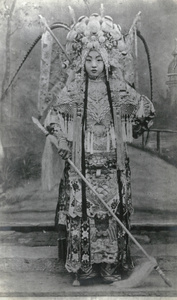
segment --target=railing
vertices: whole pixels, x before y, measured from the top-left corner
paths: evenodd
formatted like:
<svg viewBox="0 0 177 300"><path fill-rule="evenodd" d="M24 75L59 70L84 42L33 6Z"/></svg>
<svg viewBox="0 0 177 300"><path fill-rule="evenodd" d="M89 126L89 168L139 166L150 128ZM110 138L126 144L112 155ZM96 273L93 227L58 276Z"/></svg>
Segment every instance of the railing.
<svg viewBox="0 0 177 300"><path fill-rule="evenodd" d="M156 132L156 149L159 154L160 154L161 150L161 133L173 134L177 134L177 131L166 129L150 129L149 134L149 136L151 132ZM142 135L142 148L145 148L146 144L145 132L147 134L148 134L146 130Z"/></svg>

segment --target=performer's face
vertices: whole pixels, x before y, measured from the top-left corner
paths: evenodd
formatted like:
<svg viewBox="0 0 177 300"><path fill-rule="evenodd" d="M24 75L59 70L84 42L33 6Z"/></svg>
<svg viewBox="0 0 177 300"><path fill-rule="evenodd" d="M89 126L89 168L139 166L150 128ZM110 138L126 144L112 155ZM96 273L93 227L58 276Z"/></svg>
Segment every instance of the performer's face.
<svg viewBox="0 0 177 300"><path fill-rule="evenodd" d="M97 77L98 76L103 72L104 68L104 64L103 60L101 56L97 51L93 50L91 50L88 55L86 59L85 67L87 72L89 76L93 77Z"/></svg>

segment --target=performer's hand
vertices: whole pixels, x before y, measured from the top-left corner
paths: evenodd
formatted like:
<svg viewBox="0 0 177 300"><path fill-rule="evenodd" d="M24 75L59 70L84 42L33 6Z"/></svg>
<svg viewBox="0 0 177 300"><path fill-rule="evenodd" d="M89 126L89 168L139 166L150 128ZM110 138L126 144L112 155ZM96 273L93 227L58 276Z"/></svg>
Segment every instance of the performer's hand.
<svg viewBox="0 0 177 300"><path fill-rule="evenodd" d="M58 152L62 158L62 159L67 160L65 159L71 158L71 152L68 146L67 140L65 138L61 138L59 144L59 150Z"/></svg>
<svg viewBox="0 0 177 300"><path fill-rule="evenodd" d="M49 124L51 125L47 125L46 128L49 133L49 134L53 135L54 134L55 124Z"/></svg>
<svg viewBox="0 0 177 300"><path fill-rule="evenodd" d="M58 152L62 158L62 159L67 160L69 158L71 158L71 154L70 150L62 149L61 148Z"/></svg>

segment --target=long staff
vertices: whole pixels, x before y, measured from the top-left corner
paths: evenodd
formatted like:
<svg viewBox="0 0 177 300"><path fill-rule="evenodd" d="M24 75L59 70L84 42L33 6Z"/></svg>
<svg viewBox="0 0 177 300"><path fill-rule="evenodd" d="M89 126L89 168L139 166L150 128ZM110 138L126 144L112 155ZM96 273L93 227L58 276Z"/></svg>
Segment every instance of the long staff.
<svg viewBox="0 0 177 300"><path fill-rule="evenodd" d="M154 262L154 258L153 260L152 258L139 243L130 232L119 219L114 213L104 200L100 196L92 186L89 182L82 174L70 159L68 157L68 161L73 168L86 184L93 192L98 198L101 202L107 209L110 213L123 229L129 236L132 240L145 255L150 261ZM172 285L169 280L165 275L158 265L158 263L154 268L159 274L163 279L166 284L170 287L172 287Z"/></svg>
<svg viewBox="0 0 177 300"><path fill-rule="evenodd" d="M154 258L151 257L139 243L130 232L119 219L114 213L104 200L102 198L96 191L92 186L90 183L83 175L69 158L67 160L76 172L86 184L98 198L101 202L107 209L114 218L123 229L128 235L131 239L138 247L144 254L148 259L150 261L153 263L154 263ZM156 261L156 264L154 268L162 278L166 284L170 287L172 287L172 285L168 278L166 278L166 277L163 271L162 271ZM46 134L48 134L48 132L41 124L36 118L32 117L33 122Z"/></svg>

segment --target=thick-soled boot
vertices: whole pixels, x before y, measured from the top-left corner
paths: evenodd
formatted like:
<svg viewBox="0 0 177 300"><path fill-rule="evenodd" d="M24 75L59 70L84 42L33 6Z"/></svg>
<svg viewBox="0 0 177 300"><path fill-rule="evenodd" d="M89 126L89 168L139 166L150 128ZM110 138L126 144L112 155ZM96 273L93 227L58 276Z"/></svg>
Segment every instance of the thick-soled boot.
<svg viewBox="0 0 177 300"><path fill-rule="evenodd" d="M79 274L79 278L82 280L88 279L92 279L96 277L98 277L99 274L97 270L94 266L92 266L86 271L84 271L80 270Z"/></svg>
<svg viewBox="0 0 177 300"><path fill-rule="evenodd" d="M75 275L75 278L72 285L75 286L80 286L80 280L79 282L78 272L77 272L73 275Z"/></svg>
<svg viewBox="0 0 177 300"><path fill-rule="evenodd" d="M120 281L121 279L121 275L116 271L117 267L118 266L110 264L104 263L102 264L101 265L100 270L100 274L105 281L105 282L109 282L111 283L116 281Z"/></svg>

